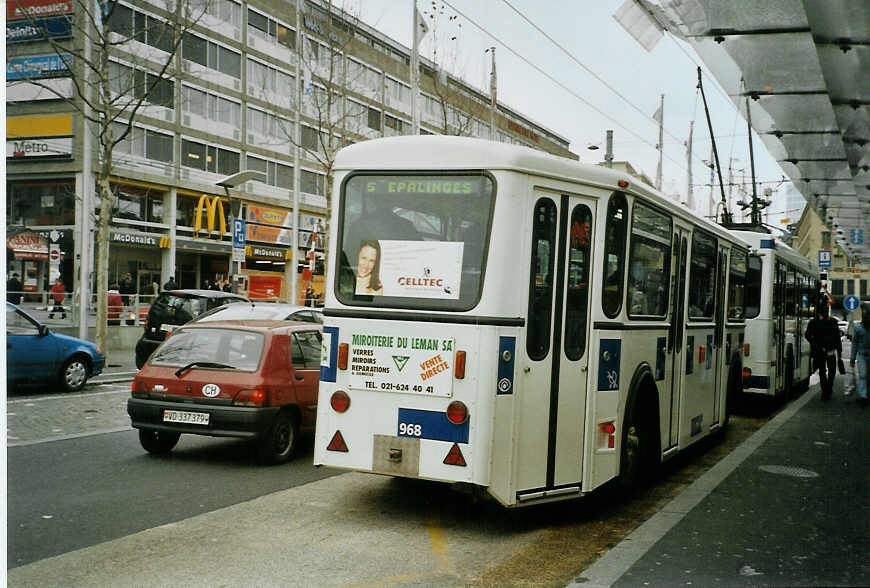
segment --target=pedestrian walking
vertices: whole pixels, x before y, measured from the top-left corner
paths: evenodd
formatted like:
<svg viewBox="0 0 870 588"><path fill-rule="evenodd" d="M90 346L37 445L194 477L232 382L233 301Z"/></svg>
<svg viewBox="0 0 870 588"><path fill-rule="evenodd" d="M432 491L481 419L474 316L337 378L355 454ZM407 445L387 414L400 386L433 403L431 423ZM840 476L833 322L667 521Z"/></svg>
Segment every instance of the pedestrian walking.
<svg viewBox="0 0 870 588"><path fill-rule="evenodd" d="M120 294L122 295L123 303L127 307L130 303L130 296L136 293L135 285L131 273L127 272L122 280L120 284Z"/></svg>
<svg viewBox="0 0 870 588"><path fill-rule="evenodd" d="M222 290L224 292L232 292L232 287L231 282L229 279L223 281Z"/></svg>
<svg viewBox="0 0 870 588"><path fill-rule="evenodd" d="M49 318L54 318L54 313L58 311L61 315L61 319L66 319L66 314L63 306L63 302L65 298L65 287L61 279L62 278L57 278L54 284L50 289L54 305L49 314Z"/></svg>
<svg viewBox="0 0 870 588"><path fill-rule="evenodd" d="M838 364L842 365L842 345L837 321L828 314L827 300L823 297L817 304L815 317L811 319L806 330L805 337L810 344L811 350L811 356L814 368L819 370L821 393L822 400L829 400L832 395L834 381Z"/></svg>
<svg viewBox="0 0 870 588"><path fill-rule="evenodd" d="M165 290L173 290L177 289L177 286L173 276L170 276L170 277L164 285L163 288Z"/></svg>
<svg viewBox="0 0 870 588"><path fill-rule="evenodd" d="M107 325L120 325L121 323L120 317L122 312L123 304L122 298L119 292L119 284L113 284L109 287L107 299Z"/></svg>
<svg viewBox="0 0 870 588"><path fill-rule="evenodd" d="M8 279L6 288L7 292L7 301L17 305L20 304L22 296L21 292L22 290L22 283L19 278L19 274L16 272Z"/></svg>
<svg viewBox="0 0 870 588"><path fill-rule="evenodd" d="M870 302L863 302L862 307L862 315L861 322L855 325L851 344L850 365L853 369L857 367L856 383L857 401L860 406L866 407L868 403L868 363L870 363Z"/></svg>

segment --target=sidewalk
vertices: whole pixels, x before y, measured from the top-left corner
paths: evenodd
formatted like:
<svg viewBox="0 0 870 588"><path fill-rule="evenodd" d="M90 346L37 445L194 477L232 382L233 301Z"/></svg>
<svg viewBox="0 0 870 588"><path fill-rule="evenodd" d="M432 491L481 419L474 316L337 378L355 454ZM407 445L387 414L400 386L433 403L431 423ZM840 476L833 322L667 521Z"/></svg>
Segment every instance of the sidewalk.
<svg viewBox="0 0 870 588"><path fill-rule="evenodd" d="M837 376L833 400L822 402L815 375L810 390L791 402L772 420L578 577L570 588L691 585L698 586L870 586L870 559L868 553L870 522L870 409L858 407L854 395L842 396L848 376Z"/></svg>

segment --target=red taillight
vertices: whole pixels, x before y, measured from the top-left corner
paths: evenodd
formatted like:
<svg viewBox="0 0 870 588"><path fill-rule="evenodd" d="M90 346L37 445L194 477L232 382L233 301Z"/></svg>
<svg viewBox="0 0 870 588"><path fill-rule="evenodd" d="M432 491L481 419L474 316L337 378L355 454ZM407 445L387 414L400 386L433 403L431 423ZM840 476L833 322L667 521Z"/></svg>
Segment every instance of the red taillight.
<svg viewBox="0 0 870 588"><path fill-rule="evenodd" d="M750 355L750 345L747 341L745 344L744 342L744 356L747 357Z"/></svg>
<svg viewBox="0 0 870 588"><path fill-rule="evenodd" d="M340 343L338 349L338 368L342 370L346 370L348 363L349 345L346 343Z"/></svg>
<svg viewBox="0 0 870 588"><path fill-rule="evenodd" d="M704 363L706 360L706 348L704 345L700 345L698 354L699 360L698 358L699 363Z"/></svg>
<svg viewBox="0 0 870 588"><path fill-rule="evenodd" d="M449 421L454 424L459 425L465 423L468 417L468 410L465 404L460 401L453 401L448 406L446 410L446 414Z"/></svg>
<svg viewBox="0 0 870 588"><path fill-rule="evenodd" d="M742 373L743 379L747 379L751 377L752 373L751 369L748 367L744 367Z"/></svg>
<svg viewBox="0 0 870 588"><path fill-rule="evenodd" d="M466 351L456 351L455 362L454 377L457 379L464 379L465 375L466 359Z"/></svg>
<svg viewBox="0 0 870 588"><path fill-rule="evenodd" d="M606 434L613 434L615 431L615 426L612 421L610 422L605 422L598 425L599 430Z"/></svg>
<svg viewBox="0 0 870 588"><path fill-rule="evenodd" d="M266 405L266 392L262 389L250 389L246 390L241 390L236 396L233 402L233 405L240 406L261 407Z"/></svg>
<svg viewBox="0 0 870 588"><path fill-rule="evenodd" d="M146 397L148 394L147 390L147 386L142 381L138 379L134 379L131 383L131 395L135 397Z"/></svg>
<svg viewBox="0 0 870 588"><path fill-rule="evenodd" d="M347 411L350 405L350 398L344 391L338 390L331 395L330 402L331 407L338 413L343 413Z"/></svg>

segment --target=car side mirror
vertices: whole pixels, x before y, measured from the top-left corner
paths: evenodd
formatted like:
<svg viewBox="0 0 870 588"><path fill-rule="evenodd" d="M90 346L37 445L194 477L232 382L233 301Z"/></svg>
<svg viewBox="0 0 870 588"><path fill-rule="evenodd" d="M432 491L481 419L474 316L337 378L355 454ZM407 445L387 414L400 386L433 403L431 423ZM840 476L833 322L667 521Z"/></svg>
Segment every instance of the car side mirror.
<svg viewBox="0 0 870 588"><path fill-rule="evenodd" d="M46 325L40 324L38 330L38 335L41 337L47 336L50 332L49 328Z"/></svg>

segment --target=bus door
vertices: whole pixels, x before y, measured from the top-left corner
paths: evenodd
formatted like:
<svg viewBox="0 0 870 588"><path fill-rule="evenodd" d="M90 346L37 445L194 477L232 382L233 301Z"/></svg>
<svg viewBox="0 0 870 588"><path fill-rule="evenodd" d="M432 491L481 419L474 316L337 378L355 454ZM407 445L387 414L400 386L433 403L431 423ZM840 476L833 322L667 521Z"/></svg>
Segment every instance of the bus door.
<svg viewBox="0 0 870 588"><path fill-rule="evenodd" d="M679 437L679 420L681 391L685 372L685 341L686 287L688 260L688 230L677 227L674 234L672 249L672 275L670 299L671 303L671 318L667 340L668 355L672 358L671 364L670 415L668 426L668 447L673 447L677 445Z"/></svg>
<svg viewBox="0 0 870 588"><path fill-rule="evenodd" d="M773 257L775 273L773 292L773 314L772 319L775 344L775 378L774 395L779 393L784 389L785 373L785 311L786 266L778 261L777 263Z"/></svg>
<svg viewBox="0 0 870 588"><path fill-rule="evenodd" d="M530 277L525 349L517 349L522 369L517 421L518 433L515 442L517 490L579 491L582 469L588 361L589 290L595 203L592 199L539 192L532 211Z"/></svg>
<svg viewBox="0 0 870 588"><path fill-rule="evenodd" d="M727 310L726 289L726 279L728 275L728 250L725 246L719 249L718 266L716 275L713 348L707 351L713 354L711 360L714 370L714 399L711 426L721 422L721 407L720 402L723 391L727 385L727 375L724 339L725 322Z"/></svg>

